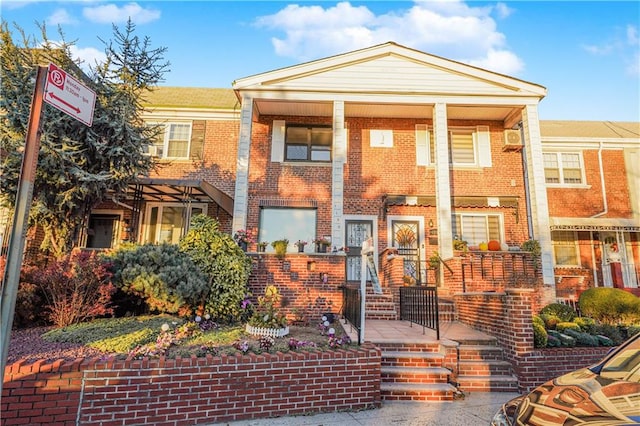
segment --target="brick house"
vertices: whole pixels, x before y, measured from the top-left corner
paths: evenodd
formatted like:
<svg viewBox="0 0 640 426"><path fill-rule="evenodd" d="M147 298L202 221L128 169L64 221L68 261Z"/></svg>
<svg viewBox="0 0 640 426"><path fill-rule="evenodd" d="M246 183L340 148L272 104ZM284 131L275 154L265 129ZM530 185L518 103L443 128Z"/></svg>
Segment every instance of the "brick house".
<svg viewBox="0 0 640 426"><path fill-rule="evenodd" d="M160 88L149 96L145 120L166 125L165 135L148 148L157 161L157 170L132 185L128 193L115 196L92 213L82 245L91 248L113 247L123 240L143 242L176 242L185 232L191 215L202 212L218 218L224 231L251 230L260 242L288 238L290 255L284 267L270 256L256 255L257 245L247 247L255 260L251 286L258 289L268 281L290 287L284 292L297 300L308 289L337 303L339 285L360 282L362 270L360 251L364 240L372 237L378 273L385 287L396 287L408 282L437 282L442 298L464 291L499 291L525 277L536 290L538 307L559 297L572 298L589 286L617 286L637 289L640 264L640 177L632 171L640 161L640 123L539 121L538 104L546 95L545 87L389 43L236 80L230 89L186 88ZM537 262L517 250L528 238L537 240L543 250ZM313 241L322 238L330 241L329 253L317 253ZM437 254L446 266L430 270L429 260ZM471 250L462 254L454 241L465 240ZM492 240L498 251L477 251ZM301 254L293 244L300 239L308 243Z"/></svg>

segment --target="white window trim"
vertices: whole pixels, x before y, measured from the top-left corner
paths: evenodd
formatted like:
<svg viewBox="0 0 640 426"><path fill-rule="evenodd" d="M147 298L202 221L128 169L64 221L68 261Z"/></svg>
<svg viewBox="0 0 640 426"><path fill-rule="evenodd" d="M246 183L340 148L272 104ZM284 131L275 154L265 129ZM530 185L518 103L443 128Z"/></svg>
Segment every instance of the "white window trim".
<svg viewBox="0 0 640 426"><path fill-rule="evenodd" d="M115 234L114 245L112 248L119 248L121 241L120 236L123 230L123 219L124 213L122 210L102 209L95 209L91 211L89 216L98 216L102 215L109 216L118 216L117 222L114 231ZM88 241L88 235L85 234L83 237L83 241L81 243L81 248L88 250L105 250L100 248L90 248L86 246Z"/></svg>
<svg viewBox="0 0 640 426"><path fill-rule="evenodd" d="M551 241L553 256L554 267L563 268L581 268L580 261L580 253L577 238L577 234L575 231L571 231L573 235L573 245L575 256L577 263L573 264L558 264L556 260L557 259L556 252L556 248L559 244L553 238L553 232L552 235L552 239ZM570 245L568 244L565 246L567 247ZM566 232L565 230L561 232Z"/></svg>
<svg viewBox="0 0 640 426"><path fill-rule="evenodd" d="M177 160L186 160L190 159L191 146L191 142L193 129L193 125L192 121L180 121L172 120L174 121L160 122L148 122L147 124L151 126L164 126L163 153L161 157L160 156L156 157L160 159ZM167 155L169 148L168 148L171 125L175 124L187 124L189 127L187 143L187 155L184 157L170 157Z"/></svg>
<svg viewBox="0 0 640 426"><path fill-rule="evenodd" d="M150 226L149 222L151 214L151 209L155 207L160 207L161 211L165 207L177 207L202 208L203 214L207 215L207 203L188 203L188 204L177 202L147 202L145 208L145 213L143 219L139 225L142 232L138 232L138 241L142 244L149 239L149 232ZM191 212L190 209L187 216L185 234L188 229L191 217ZM152 240L159 241L159 234L161 228L157 227L155 236ZM163 212L160 211L160 218Z"/></svg>
<svg viewBox="0 0 640 426"><path fill-rule="evenodd" d="M453 213L453 216L456 216L456 223L458 219L457 217L468 216L466 217L472 216L476 217L480 216L485 218L485 221L487 221L489 216L497 216L499 220L499 225L500 243L506 243L505 235L504 216L502 213L489 213L491 212L483 213L474 213L461 212L457 213ZM455 235L455 231L456 230L452 229L452 239ZM461 233L462 234L462 223L460 219L460 225ZM460 234L458 238L464 238Z"/></svg>
<svg viewBox="0 0 640 426"><path fill-rule="evenodd" d="M564 181L564 177L562 159L562 154L577 154L579 158L582 183L566 183L562 182L558 183L547 183L545 175L545 185L548 187L577 188L590 188L592 185L587 184L586 177L586 173L584 163L583 155L582 151L556 150L543 150L543 157L542 162L543 174L545 169L544 164L544 154L555 154L558 162L560 176L562 181Z"/></svg>
<svg viewBox="0 0 640 426"><path fill-rule="evenodd" d="M491 135L489 126L478 125L480 126L454 126L448 127L448 147L450 154L450 166L457 168L467 168L490 167L492 166L491 159ZM473 163L454 163L451 151L452 136L457 132L471 132L474 159Z"/></svg>

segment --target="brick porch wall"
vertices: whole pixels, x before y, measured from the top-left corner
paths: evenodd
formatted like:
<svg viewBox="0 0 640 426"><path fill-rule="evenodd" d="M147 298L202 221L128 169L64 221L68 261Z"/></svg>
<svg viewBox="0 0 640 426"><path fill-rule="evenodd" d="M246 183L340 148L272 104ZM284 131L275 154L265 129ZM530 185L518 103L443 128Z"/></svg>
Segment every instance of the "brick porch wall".
<svg viewBox="0 0 640 426"><path fill-rule="evenodd" d="M588 366L597 362L609 351L609 347L585 348L534 348L532 318L532 299L537 293L531 289L508 289L504 292L456 294L454 298L460 321L472 327L495 337L504 350L506 358L510 361L518 378L520 390L526 392L551 379L579 368Z"/></svg>
<svg viewBox="0 0 640 426"><path fill-rule="evenodd" d="M191 425L322 412L331 412L379 407L381 403L380 386L381 351L368 344L358 348L312 352L236 355L200 358L108 361L94 359L66 363L59 361L48 364L38 362L30 365L12 364L5 369L1 408L3 425L147 425Z"/></svg>

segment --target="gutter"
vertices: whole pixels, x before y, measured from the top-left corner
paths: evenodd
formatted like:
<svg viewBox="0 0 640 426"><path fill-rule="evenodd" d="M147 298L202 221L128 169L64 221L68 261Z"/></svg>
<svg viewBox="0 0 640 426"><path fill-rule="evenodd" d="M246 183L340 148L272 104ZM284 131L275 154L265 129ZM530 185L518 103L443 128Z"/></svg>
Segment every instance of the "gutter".
<svg viewBox="0 0 640 426"><path fill-rule="evenodd" d="M598 152L599 166L601 184L603 200L603 211L590 217L593 218L597 218L602 216L608 213L608 208L607 197L603 167L602 153L603 147L603 142L600 140Z"/></svg>

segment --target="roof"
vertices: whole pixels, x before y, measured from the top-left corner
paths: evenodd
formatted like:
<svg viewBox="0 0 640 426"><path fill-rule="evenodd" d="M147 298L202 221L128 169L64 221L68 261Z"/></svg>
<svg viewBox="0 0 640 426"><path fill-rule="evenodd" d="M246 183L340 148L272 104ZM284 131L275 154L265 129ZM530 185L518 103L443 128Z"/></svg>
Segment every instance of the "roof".
<svg viewBox="0 0 640 426"><path fill-rule="evenodd" d="M540 129L542 137L592 138L640 138L640 122L585 121L571 121L549 120L540 120Z"/></svg>
<svg viewBox="0 0 640 426"><path fill-rule="evenodd" d="M161 87L156 88L145 96L142 102L144 107L167 108L216 109L239 109L239 103L233 89L215 88L183 87Z"/></svg>

